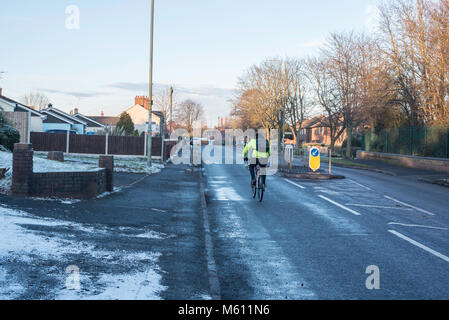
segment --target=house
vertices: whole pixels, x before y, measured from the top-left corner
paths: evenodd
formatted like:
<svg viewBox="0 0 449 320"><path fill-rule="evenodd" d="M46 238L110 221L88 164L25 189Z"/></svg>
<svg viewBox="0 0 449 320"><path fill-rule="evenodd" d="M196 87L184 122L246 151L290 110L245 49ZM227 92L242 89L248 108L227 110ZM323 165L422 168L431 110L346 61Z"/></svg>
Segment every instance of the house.
<svg viewBox="0 0 449 320"><path fill-rule="evenodd" d="M99 122L94 119L91 118L83 115L79 113L77 108L75 108L72 116L78 119L87 123L86 132L86 134L95 134L95 133L104 131L106 129L106 125Z"/></svg>
<svg viewBox="0 0 449 320"><path fill-rule="evenodd" d="M115 129L120 118L118 117L104 116L103 112L102 114L101 112L101 116L88 116L86 117L93 121L102 125L104 130L110 132L111 132ZM103 130L99 129L95 130L95 128L91 128L91 130L95 132L101 131Z"/></svg>
<svg viewBox="0 0 449 320"><path fill-rule="evenodd" d="M300 144L321 144L330 145L331 141L330 129L326 122L326 118L323 114L314 118L305 120L302 125L302 128L299 135ZM336 142L336 146L342 145L347 136L344 132Z"/></svg>
<svg viewBox="0 0 449 320"><path fill-rule="evenodd" d="M134 124L136 129L141 133L147 131L147 129L149 106L150 105L148 97L136 96L134 105L125 111L125 112L129 114ZM152 111L152 121L153 135L160 135L163 129L164 119L164 114L160 111Z"/></svg>
<svg viewBox="0 0 449 320"><path fill-rule="evenodd" d="M55 130L60 131L73 131L77 134L85 134L88 123L65 112L56 108L50 105L45 109L40 112L47 116L43 123L44 132L47 132Z"/></svg>
<svg viewBox="0 0 449 320"><path fill-rule="evenodd" d="M3 110L5 118L10 122L10 124L18 130L21 136L21 143L29 143L30 139L30 132L43 132L43 122L46 116L30 107L26 106L25 105L10 98L3 96L2 88L0 88L0 108Z"/></svg>

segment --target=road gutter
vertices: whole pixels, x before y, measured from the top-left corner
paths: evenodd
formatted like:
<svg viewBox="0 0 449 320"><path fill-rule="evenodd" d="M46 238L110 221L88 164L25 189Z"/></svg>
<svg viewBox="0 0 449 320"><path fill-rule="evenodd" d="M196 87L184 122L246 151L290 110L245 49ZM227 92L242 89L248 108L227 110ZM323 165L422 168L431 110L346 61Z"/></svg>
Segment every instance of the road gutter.
<svg viewBox="0 0 449 320"><path fill-rule="evenodd" d="M202 211L203 224L203 228L205 236L205 243L207 266L208 272L208 276L210 291L210 295L213 300L221 300L221 294L220 283L218 278L218 274L215 260L211 233L209 221L208 216L206 199L205 194L205 190L203 180L202 167L199 172L200 180L200 192Z"/></svg>

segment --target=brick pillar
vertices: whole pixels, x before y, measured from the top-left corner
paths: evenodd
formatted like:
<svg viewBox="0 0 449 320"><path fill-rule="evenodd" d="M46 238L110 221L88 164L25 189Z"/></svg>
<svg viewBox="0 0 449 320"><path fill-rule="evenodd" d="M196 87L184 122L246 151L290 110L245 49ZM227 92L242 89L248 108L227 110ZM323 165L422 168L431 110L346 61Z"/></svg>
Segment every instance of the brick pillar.
<svg viewBox="0 0 449 320"><path fill-rule="evenodd" d="M100 156L99 161L99 167L107 169L107 174L106 172L107 178L106 187L106 191L111 192L113 191L114 184L113 180L114 162L114 157L112 156Z"/></svg>
<svg viewBox="0 0 449 320"><path fill-rule="evenodd" d="M13 154L13 165L12 188L12 194L16 196L28 196L30 193L33 174L33 149L31 144L15 144Z"/></svg>

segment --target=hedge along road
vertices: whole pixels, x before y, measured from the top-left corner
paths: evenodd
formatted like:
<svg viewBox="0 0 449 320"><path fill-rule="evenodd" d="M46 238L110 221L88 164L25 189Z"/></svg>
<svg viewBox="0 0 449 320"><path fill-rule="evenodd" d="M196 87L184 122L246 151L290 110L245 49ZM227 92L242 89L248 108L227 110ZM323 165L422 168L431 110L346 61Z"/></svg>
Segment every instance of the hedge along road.
<svg viewBox="0 0 449 320"><path fill-rule="evenodd" d="M449 299L449 236L449 204L448 189L416 181L407 177L394 177L367 171L351 169L335 169L336 173L345 175L348 179L314 182L300 181L273 176L267 178L267 189L263 203L259 203L251 198L249 173L243 165L205 165L204 173L207 178L207 212L210 225L215 260L222 299ZM377 277L373 283L372 275ZM375 275L372 270L379 270Z"/></svg>

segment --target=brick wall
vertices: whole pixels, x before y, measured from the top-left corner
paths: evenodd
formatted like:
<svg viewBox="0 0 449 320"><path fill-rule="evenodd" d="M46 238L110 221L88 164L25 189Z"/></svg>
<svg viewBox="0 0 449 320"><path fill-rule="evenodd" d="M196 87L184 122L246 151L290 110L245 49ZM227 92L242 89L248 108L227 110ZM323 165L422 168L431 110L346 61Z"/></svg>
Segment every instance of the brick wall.
<svg viewBox="0 0 449 320"><path fill-rule="evenodd" d="M44 197L77 198L82 198L86 199L93 198L105 192L106 192L107 176L106 169L99 169L98 171L88 172L67 172L45 173L34 173L30 189L29 196Z"/></svg>
<svg viewBox="0 0 449 320"><path fill-rule="evenodd" d="M112 156L104 156L99 159L99 169L95 171L83 172L57 172L33 173L33 152L32 145L28 144L15 144L13 158L13 173L12 194L18 196L52 197L71 198L81 198L86 199L93 198L107 191L113 191L113 174L114 162Z"/></svg>

